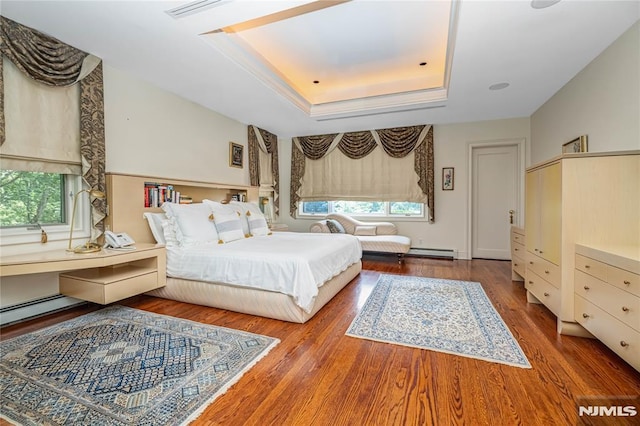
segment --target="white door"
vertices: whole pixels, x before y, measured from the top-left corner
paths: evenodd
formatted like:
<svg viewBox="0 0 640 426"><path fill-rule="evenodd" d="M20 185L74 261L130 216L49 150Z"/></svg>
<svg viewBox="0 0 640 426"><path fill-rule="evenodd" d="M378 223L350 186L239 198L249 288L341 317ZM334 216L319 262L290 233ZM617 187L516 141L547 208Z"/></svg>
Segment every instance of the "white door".
<svg viewBox="0 0 640 426"><path fill-rule="evenodd" d="M521 173L519 147L517 141L506 145L476 146L472 147L471 177L472 205L471 236L472 258L500 259L510 259L510 230L511 224L518 225L520 202Z"/></svg>

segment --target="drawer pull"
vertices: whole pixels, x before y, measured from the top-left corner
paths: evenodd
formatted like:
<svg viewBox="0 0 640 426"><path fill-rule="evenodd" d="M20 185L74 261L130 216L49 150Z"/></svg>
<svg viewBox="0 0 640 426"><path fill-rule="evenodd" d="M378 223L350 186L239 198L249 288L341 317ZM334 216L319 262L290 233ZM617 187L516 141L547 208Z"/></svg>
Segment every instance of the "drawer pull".
<svg viewBox="0 0 640 426"><path fill-rule="evenodd" d="M532 285L534 284L534 282L530 280L527 282Z"/></svg>
<svg viewBox="0 0 640 426"><path fill-rule="evenodd" d="M631 284L631 282L627 280L625 280L623 281L626 286L627 284L627 286Z"/></svg>
<svg viewBox="0 0 640 426"><path fill-rule="evenodd" d="M515 264L513 265L517 267L519 265L517 263L513 263Z"/></svg>
<svg viewBox="0 0 640 426"><path fill-rule="evenodd" d="M630 345L628 343L624 341L620 341L620 345L623 347L626 347Z"/></svg>
<svg viewBox="0 0 640 426"><path fill-rule="evenodd" d="M585 317L585 319L590 317L591 316L585 313L583 313L582 315L584 319Z"/></svg>
<svg viewBox="0 0 640 426"><path fill-rule="evenodd" d="M514 251L519 251L519 249L518 248L514 248Z"/></svg>
<svg viewBox="0 0 640 426"><path fill-rule="evenodd" d="M546 273L544 274L549 274L549 271L547 270L543 271Z"/></svg>
<svg viewBox="0 0 640 426"><path fill-rule="evenodd" d="M544 292L544 296L548 297L550 294L546 292Z"/></svg>
<svg viewBox="0 0 640 426"><path fill-rule="evenodd" d="M532 265L533 265L533 261L528 262Z"/></svg>
<svg viewBox="0 0 640 426"><path fill-rule="evenodd" d="M623 313L624 312L628 312L630 309L628 307L624 306L622 308Z"/></svg>
<svg viewBox="0 0 640 426"><path fill-rule="evenodd" d="M585 268L588 269L590 268L590 265L585 265Z"/></svg>
<svg viewBox="0 0 640 426"><path fill-rule="evenodd" d="M587 286L582 287L585 289L583 290L588 290L591 288Z"/></svg>

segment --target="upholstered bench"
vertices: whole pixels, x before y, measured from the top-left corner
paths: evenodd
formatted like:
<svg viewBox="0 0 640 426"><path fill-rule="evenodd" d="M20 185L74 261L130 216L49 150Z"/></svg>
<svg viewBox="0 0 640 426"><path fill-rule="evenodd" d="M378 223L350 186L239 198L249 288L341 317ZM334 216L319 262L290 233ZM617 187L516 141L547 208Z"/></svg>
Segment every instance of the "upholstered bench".
<svg viewBox="0 0 640 426"><path fill-rule="evenodd" d="M404 256L409 250L411 246L411 241L409 237L397 235L397 228L393 223L387 222L363 222L342 214L334 213L327 215L325 219L315 222L310 227L310 232L339 233L346 233L354 235L360 240L363 252L384 253L393 253L397 255L399 264L403 262Z"/></svg>

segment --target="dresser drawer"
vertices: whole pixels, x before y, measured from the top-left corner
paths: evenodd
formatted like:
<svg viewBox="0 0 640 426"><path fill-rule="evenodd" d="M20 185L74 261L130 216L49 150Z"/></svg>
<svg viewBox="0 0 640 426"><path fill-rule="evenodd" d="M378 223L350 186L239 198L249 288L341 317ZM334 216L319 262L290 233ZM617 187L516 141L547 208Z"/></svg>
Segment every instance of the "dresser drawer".
<svg viewBox="0 0 640 426"><path fill-rule="evenodd" d="M526 266L525 262L521 257L517 256L512 256L512 269L518 274L522 277L525 277L526 271Z"/></svg>
<svg viewBox="0 0 640 426"><path fill-rule="evenodd" d="M618 320L587 300L576 294L575 301L575 309L576 321L636 369L640 371L640 333Z"/></svg>
<svg viewBox="0 0 640 426"><path fill-rule="evenodd" d="M524 234L519 233L515 231L512 228L511 235L511 242L514 243L514 242L523 245L526 243Z"/></svg>
<svg viewBox="0 0 640 426"><path fill-rule="evenodd" d="M525 288L551 311L557 316L559 316L561 303L560 290L530 270L528 268L525 283Z"/></svg>
<svg viewBox="0 0 640 426"><path fill-rule="evenodd" d="M609 265L593 259L577 254L576 253L575 264L575 268L588 274L598 278L604 281L608 281L608 273Z"/></svg>
<svg viewBox="0 0 640 426"><path fill-rule="evenodd" d="M559 289L561 280L561 272L559 266L539 257L531 252L527 252L527 268L531 270L548 282Z"/></svg>
<svg viewBox="0 0 640 426"><path fill-rule="evenodd" d="M526 257L526 250L525 246L519 243L511 241L511 253L512 259L517 256L518 257L522 258Z"/></svg>
<svg viewBox="0 0 640 426"><path fill-rule="evenodd" d="M607 281L611 284L615 286L631 293L635 295L640 297L640 275L615 267L609 265L608 277Z"/></svg>
<svg viewBox="0 0 640 426"><path fill-rule="evenodd" d="M575 270L575 293L582 297L636 330L640 332L640 298L598 279L579 270Z"/></svg>

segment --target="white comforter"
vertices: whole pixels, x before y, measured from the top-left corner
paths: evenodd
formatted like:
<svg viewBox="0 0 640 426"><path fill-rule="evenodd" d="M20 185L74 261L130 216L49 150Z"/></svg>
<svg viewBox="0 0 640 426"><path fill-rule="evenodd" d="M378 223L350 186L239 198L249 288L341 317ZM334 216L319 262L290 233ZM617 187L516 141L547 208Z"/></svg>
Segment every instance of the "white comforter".
<svg viewBox="0 0 640 426"><path fill-rule="evenodd" d="M362 252L359 240L352 235L284 232L276 232L268 236L253 237L222 244L195 245L186 247L167 247L167 275L171 277L210 282L223 283L280 292L291 296L297 305L307 312L311 311L320 286L361 259Z"/></svg>

